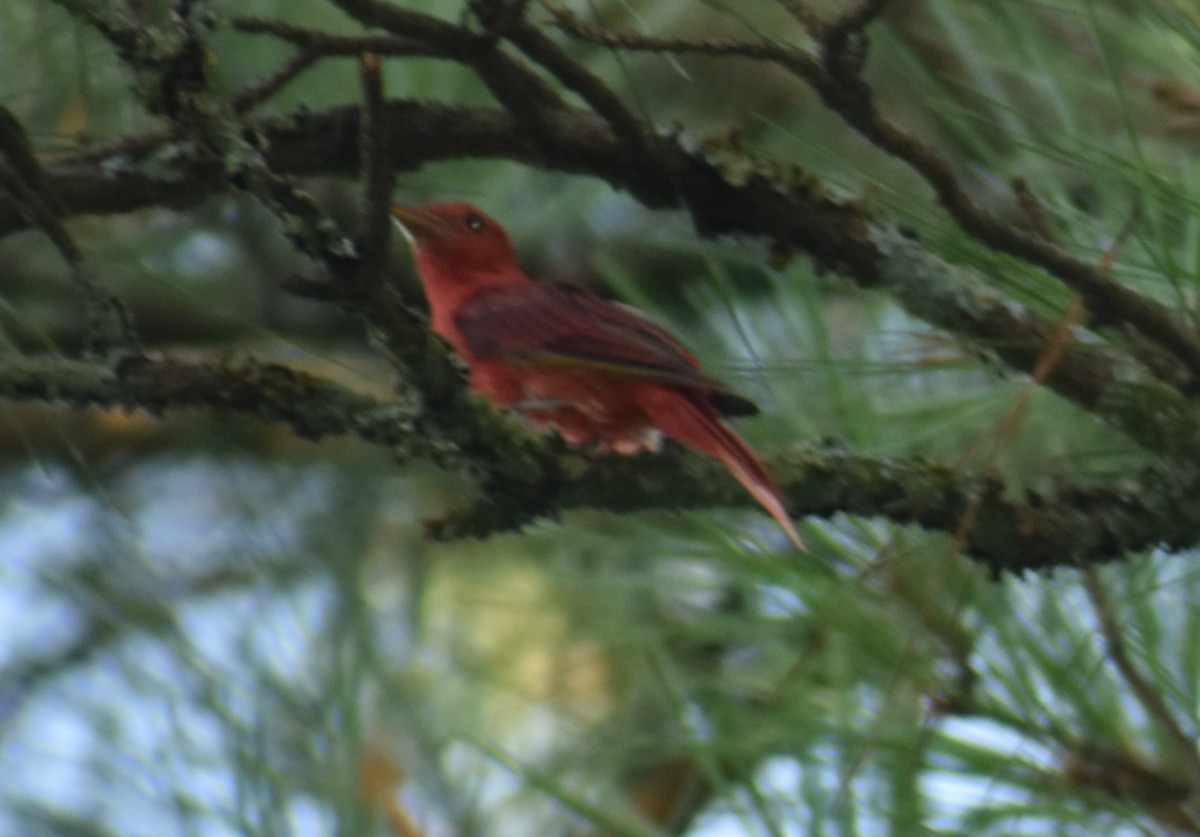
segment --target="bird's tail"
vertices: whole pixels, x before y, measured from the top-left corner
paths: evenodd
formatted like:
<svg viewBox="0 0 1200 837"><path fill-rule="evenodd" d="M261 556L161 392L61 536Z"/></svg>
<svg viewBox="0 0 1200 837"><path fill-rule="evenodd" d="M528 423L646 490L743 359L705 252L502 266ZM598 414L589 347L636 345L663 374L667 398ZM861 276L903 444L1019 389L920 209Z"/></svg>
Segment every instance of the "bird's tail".
<svg viewBox="0 0 1200 837"><path fill-rule="evenodd" d="M782 494L772 478L756 455L734 432L721 422L716 410L700 397L683 391L659 386L643 387L639 395L639 403L657 426L668 436L686 445L697 449L719 460L762 506L801 551L807 550L788 513Z"/></svg>

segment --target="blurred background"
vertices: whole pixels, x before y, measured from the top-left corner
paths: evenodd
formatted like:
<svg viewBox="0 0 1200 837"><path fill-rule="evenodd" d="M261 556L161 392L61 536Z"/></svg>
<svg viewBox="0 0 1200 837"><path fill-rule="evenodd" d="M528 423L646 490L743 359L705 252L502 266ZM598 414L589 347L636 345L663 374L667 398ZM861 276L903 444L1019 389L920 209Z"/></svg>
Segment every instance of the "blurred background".
<svg viewBox="0 0 1200 837"><path fill-rule="evenodd" d="M471 491L469 481L428 466L397 467L382 450L353 439L304 442L283 427L201 410L149 414L0 401L0 833L31 835L611 835L1200 834L1172 724L1191 736L1200 694L1200 591L1192 552L1132 554L1086 582L1077 571L989 579L947 536L855 517L800 521L813 553L797 556L771 521L751 507L678 513L578 511L488 540L429 541L423 529ZM1050 490L1063 478L1119 483L1149 457L1091 416L906 315L887 298L815 270L802 254L774 261L761 241L702 241L682 214L650 211L599 181L499 161L459 160L399 176L399 201L471 200L504 222L530 274L588 284L649 312L697 350L710 370L759 402L763 414L737 427L766 456L825 442L875 456L915 456L1000 474L1016 489ZM1001 215L1023 216L1009 181L1024 178L1066 249L1099 262L1133 218L1112 276L1187 313L1194 310L1200 242L1196 213L1200 15L1189 1L894 0L872 28L867 74L885 111L952 161L979 201ZM269 213L244 194L67 222L98 278L128 305L149 348L189 357L276 359L386 400L396 380L352 316L284 291L287 277L313 271ZM803 84L774 67L731 59L619 54L572 41L546 25L546 32L608 82L641 117L721 153L733 147L798 168L909 229L935 254L976 271L1013 300L1058 320L1069 295L1037 270L984 249L949 222L916 176L853 133ZM157 130L111 46L59 1L0 3L0 101L17 115L47 163L93 145ZM0 353L76 353L84 338L77 293L59 255L39 231L0 238ZM805 41L782 2L731 0L572 0L565 4L586 20L662 36ZM324 0L213 0L206 59L217 88L230 96L267 76L292 54L280 40L232 30L231 19L249 15L347 35L362 29ZM494 104L478 79L447 61L395 57L384 62L387 95L469 105ZM357 66L350 58L322 60L253 111L264 118L358 102ZM326 211L352 225L360 185L344 177L302 182ZM394 1L457 22L467 13L459 0ZM419 299L403 243L394 235L390 274ZM167 19L165 2L108 3L151 24ZM1112 617L1139 676L1115 663L1106 618ZM825 0L804 5L830 16L849 4Z"/></svg>

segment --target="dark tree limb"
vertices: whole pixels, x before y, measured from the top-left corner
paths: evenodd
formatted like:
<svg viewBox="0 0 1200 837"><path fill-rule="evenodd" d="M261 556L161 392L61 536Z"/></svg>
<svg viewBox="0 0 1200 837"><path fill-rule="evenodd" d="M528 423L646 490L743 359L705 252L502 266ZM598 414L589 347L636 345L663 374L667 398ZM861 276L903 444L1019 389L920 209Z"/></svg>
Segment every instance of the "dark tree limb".
<svg viewBox="0 0 1200 837"><path fill-rule="evenodd" d="M0 362L0 398L146 410L158 416L179 409L217 410L285 424L306 440L347 434L388 447L402 463L426 458L480 475L480 462L492 462L484 476L498 482L481 502L445 524L442 534L480 536L518 527L561 510L588 507L622 512L659 508L686 509L753 504L716 463L677 451L636 457L594 456L549 439L532 437L514 422L496 421L493 409L474 399L462 402L456 419L438 416L438 432L432 431L425 407L414 397L382 402L285 365L251 361L187 361L170 357L129 359L115 371L102 364L62 358L7 358ZM1000 481L919 459L884 459L818 446L767 458L799 514L825 516L844 514L887 517L895 522L953 534L969 506L977 505L976 524L967 535L964 549L999 574L1119 559L1128 552L1160 546L1181 548L1200 537L1200 508L1189 501L1200 486L1173 482L1167 474L1149 470L1120 489L1063 484L1052 497L1013 497Z"/></svg>
<svg viewBox="0 0 1200 837"><path fill-rule="evenodd" d="M384 94L379 55L365 52L360 59L360 77L363 99L359 141L361 150L363 194L361 211L362 239L360 250L362 254L355 281L361 288L381 283L391 224L389 210L394 183L392 159L388 149L391 138L387 131L384 116Z"/></svg>

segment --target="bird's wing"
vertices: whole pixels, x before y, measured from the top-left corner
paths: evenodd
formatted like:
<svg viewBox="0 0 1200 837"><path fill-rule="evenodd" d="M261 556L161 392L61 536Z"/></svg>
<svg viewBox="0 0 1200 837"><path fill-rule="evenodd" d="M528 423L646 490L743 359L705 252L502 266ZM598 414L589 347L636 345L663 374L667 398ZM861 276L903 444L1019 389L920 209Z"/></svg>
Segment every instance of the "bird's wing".
<svg viewBox="0 0 1200 837"><path fill-rule="evenodd" d="M537 366L587 369L699 390L707 394L715 407L725 415L750 415L757 412L757 407L721 382L702 373L695 357L664 329L633 308L601 298L585 288L564 284L537 282L515 287L482 291L462 304L454 321L469 351L482 357L502 357Z"/></svg>

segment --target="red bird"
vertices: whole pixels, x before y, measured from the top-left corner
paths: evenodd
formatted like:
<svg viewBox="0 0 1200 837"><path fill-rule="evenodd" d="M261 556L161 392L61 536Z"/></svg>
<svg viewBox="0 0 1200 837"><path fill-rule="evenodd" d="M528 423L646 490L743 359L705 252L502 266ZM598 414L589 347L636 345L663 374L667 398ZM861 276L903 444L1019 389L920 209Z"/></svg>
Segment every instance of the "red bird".
<svg viewBox="0 0 1200 837"><path fill-rule="evenodd" d="M521 268L504 229L484 212L466 203L452 202L420 207L392 205L391 212L407 238L431 308L433 330L448 340L469 367L471 387L501 405L514 407L537 422L554 425L569 442L629 453L653 446L655 427L667 436L718 459L779 524L798 549L805 548L787 512L781 492L753 451L721 421L721 416L754 414L757 407L702 371L697 359L668 332L631 307L603 299L581 286L533 281Z"/></svg>

